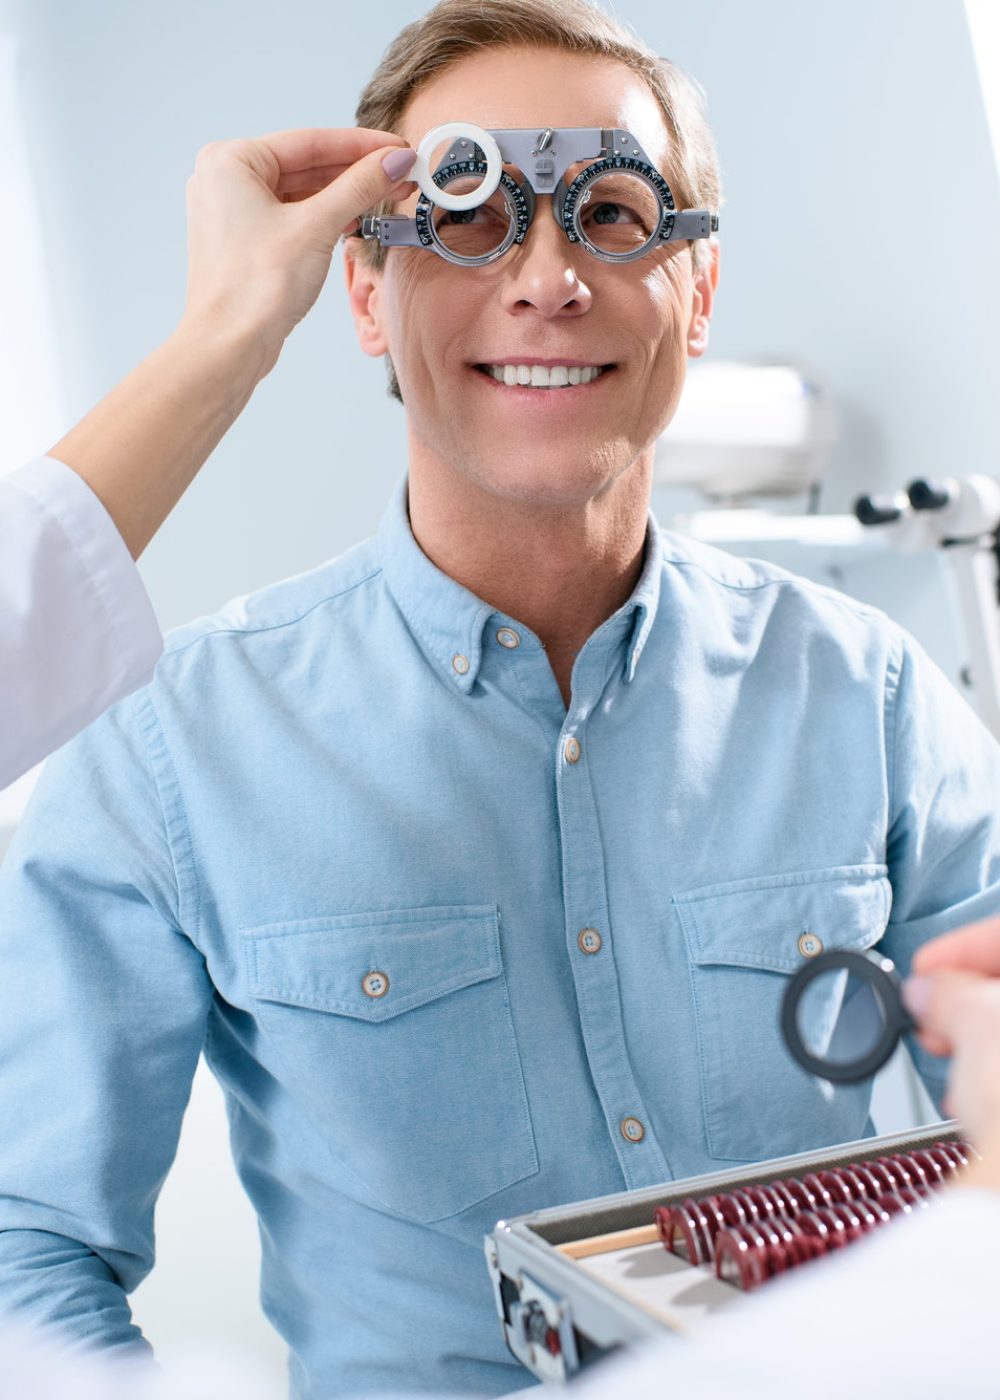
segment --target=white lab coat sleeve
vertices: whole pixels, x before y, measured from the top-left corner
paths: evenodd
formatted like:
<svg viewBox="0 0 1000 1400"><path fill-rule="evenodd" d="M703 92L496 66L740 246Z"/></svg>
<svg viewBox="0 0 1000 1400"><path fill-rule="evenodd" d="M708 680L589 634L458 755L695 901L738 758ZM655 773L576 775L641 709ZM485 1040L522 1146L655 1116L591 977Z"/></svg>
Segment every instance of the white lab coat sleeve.
<svg viewBox="0 0 1000 1400"><path fill-rule="evenodd" d="M162 635L138 571L112 519L82 478L61 462L43 456L0 479L0 789L81 730L111 704L147 681L162 650Z"/></svg>
<svg viewBox="0 0 1000 1400"><path fill-rule="evenodd" d="M898 1220L835 1255L803 1267L706 1320L689 1338L668 1337L622 1359L605 1362L569 1390L578 1400L722 1400L845 1400L883 1400L887 1394L912 1400L956 1394L967 1400L995 1400L1000 1393L1000 1353L997 1348L997 1276L1000 1265L1000 1191L955 1187L916 1216Z"/></svg>

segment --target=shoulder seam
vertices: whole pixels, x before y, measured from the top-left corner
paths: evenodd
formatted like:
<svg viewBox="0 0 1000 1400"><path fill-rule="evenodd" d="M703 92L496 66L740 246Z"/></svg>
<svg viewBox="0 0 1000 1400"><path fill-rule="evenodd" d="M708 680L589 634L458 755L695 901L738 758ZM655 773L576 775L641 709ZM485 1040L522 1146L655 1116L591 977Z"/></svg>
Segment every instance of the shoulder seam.
<svg viewBox="0 0 1000 1400"><path fill-rule="evenodd" d="M226 635L253 635L276 630L296 624L308 616L312 611L345 595L366 583L382 572L383 566L380 564L368 574L339 590L324 596L295 614L280 621L245 627L227 626L217 626L204 631L174 647L167 645L163 659L181 654L196 643L209 638Z"/></svg>
<svg viewBox="0 0 1000 1400"><path fill-rule="evenodd" d="M761 578L758 582L744 584L734 583L716 575L698 560L670 556L664 553L662 557L662 563L684 568L696 569L706 578L722 587L735 592L746 592L759 591L769 587L784 587L793 586L812 593L817 593L853 613L860 613L878 620L886 617L878 608L846 594L835 588L804 576L785 571L787 576ZM732 559L738 564L747 565L752 561L748 558L732 555Z"/></svg>

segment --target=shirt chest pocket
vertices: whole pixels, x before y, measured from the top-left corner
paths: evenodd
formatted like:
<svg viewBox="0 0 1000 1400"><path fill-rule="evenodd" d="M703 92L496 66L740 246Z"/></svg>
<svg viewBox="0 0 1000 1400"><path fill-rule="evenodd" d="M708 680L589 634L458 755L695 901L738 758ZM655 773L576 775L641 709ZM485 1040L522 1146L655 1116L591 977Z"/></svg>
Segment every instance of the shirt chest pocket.
<svg viewBox="0 0 1000 1400"><path fill-rule="evenodd" d="M885 865L843 867L721 884L676 897L674 903L687 943L698 1040L698 1058L709 1155L726 1160L753 1161L862 1137L867 1130L872 1083L833 1086L801 1070L786 1050L779 1023L781 1001L790 976L818 951L836 948L867 949L883 938L892 896Z"/></svg>
<svg viewBox="0 0 1000 1400"><path fill-rule="evenodd" d="M261 1026L276 1051L289 1091L303 1105L341 1163L383 1204L393 1211L424 1223L452 1215L535 1173L538 1165L501 959L498 916L494 906L450 906L335 916L242 929L250 987Z"/></svg>

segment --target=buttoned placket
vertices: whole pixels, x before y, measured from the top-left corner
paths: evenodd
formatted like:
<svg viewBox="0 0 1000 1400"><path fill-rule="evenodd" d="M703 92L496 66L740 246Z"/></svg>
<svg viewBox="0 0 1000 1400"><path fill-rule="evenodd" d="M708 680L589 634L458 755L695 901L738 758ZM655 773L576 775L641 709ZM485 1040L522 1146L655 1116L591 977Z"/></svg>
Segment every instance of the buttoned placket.
<svg viewBox="0 0 1000 1400"><path fill-rule="evenodd" d="M644 1107L628 1057L620 983L615 962L604 857L597 808L600 797L592 786L588 747L599 739L591 718L610 687L624 684L623 664L608 665L613 658L622 658L629 618L613 619L590 638L574 665L571 701L555 742L555 763L567 953L575 985L582 1032L592 1078L603 1110L609 1136L628 1188L649 1185L673 1176Z"/></svg>
<svg viewBox="0 0 1000 1400"><path fill-rule="evenodd" d="M513 618L497 613L429 564L408 534L397 541L385 527L385 559L394 595L416 636L459 691L469 696L481 682L480 671L507 691L537 722L554 757L567 955L575 986L581 1033L592 1079L626 1188L654 1184L673 1175L646 1113L628 1057L620 984L614 954L603 849L588 761L589 721L608 686L632 683L659 594L659 549L651 520L650 548L633 601L598 628L578 655L573 671L573 691L568 709L538 637ZM437 595L433 612L421 605L432 581ZM601 943L579 939L583 929L595 930Z"/></svg>
<svg viewBox="0 0 1000 1400"><path fill-rule="evenodd" d="M635 674L635 647L627 645L636 632L636 613L626 612L608 620L588 641L575 662L570 706L564 706L555 677L536 636L514 621L497 614L486 623L483 652L491 657L491 673L507 682L542 727L554 749L566 941L588 1064L626 1187L633 1188L669 1179L673 1173L653 1130L628 1059L620 984L612 945L605 864L597 812L598 795L593 790L588 764L589 718L609 689Z"/></svg>

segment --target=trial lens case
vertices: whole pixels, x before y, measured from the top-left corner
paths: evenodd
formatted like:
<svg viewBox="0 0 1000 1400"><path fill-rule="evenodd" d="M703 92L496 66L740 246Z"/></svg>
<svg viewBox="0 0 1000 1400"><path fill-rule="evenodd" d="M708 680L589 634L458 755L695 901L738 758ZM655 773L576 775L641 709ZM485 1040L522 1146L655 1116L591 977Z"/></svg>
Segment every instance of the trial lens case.
<svg viewBox="0 0 1000 1400"><path fill-rule="evenodd" d="M953 1121L752 1164L734 1171L723 1171L540 1211L498 1223L484 1243L504 1340L515 1357L544 1382L562 1382L608 1352L672 1333L683 1333L743 1295L737 1287L716 1277L711 1267L695 1266L667 1252L653 1225L654 1208L829 1168L863 1162L959 1139L958 1125Z"/></svg>

